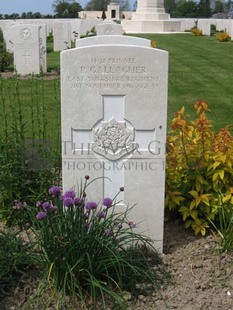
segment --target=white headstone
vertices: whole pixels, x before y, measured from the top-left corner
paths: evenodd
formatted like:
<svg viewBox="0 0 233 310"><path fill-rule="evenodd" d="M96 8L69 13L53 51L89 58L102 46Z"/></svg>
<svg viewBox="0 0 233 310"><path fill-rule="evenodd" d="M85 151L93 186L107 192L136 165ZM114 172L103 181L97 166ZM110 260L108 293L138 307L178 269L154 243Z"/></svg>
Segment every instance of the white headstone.
<svg viewBox="0 0 233 310"><path fill-rule="evenodd" d="M123 29L121 25L114 22L110 20L106 20L101 23L97 25L96 24L96 29L97 35L122 35L123 33Z"/></svg>
<svg viewBox="0 0 233 310"><path fill-rule="evenodd" d="M54 51L62 51L71 48L71 31L70 22L66 21L59 20L53 22L53 31L54 47Z"/></svg>
<svg viewBox="0 0 233 310"><path fill-rule="evenodd" d="M198 19L198 23L197 25L200 30L202 30L202 34L205 35L210 36L211 32L211 20L209 19Z"/></svg>
<svg viewBox="0 0 233 310"><path fill-rule="evenodd" d="M231 38L232 42L233 40L233 20L231 20L229 26L229 34Z"/></svg>
<svg viewBox="0 0 233 310"><path fill-rule="evenodd" d="M6 50L11 53L15 52L14 51L14 42L13 44L14 36L14 27L19 24L13 21L8 21L5 25L5 29L3 31L4 40L6 45Z"/></svg>
<svg viewBox="0 0 233 310"><path fill-rule="evenodd" d="M157 249L162 252L163 238L165 163L165 150L167 111L168 57L168 52L143 46L121 44L90 45L72 49L61 53L61 85L63 164L63 189L76 188L85 175L90 175L91 179L102 177L90 186L88 195L100 202L103 197L113 197L122 185L125 189L120 197L125 205L137 203L132 211L130 219L138 224L137 229L152 238Z"/></svg>
<svg viewBox="0 0 233 310"><path fill-rule="evenodd" d="M25 25L18 25L11 28L14 34L13 40L14 46L14 64L16 72L23 75L35 73L33 74L40 74L40 54L39 37L40 39L39 30L39 26L35 25L23 24Z"/></svg>
<svg viewBox="0 0 233 310"><path fill-rule="evenodd" d="M44 72L45 74L47 71L47 29L46 25L39 24L39 44L40 62L40 70Z"/></svg>

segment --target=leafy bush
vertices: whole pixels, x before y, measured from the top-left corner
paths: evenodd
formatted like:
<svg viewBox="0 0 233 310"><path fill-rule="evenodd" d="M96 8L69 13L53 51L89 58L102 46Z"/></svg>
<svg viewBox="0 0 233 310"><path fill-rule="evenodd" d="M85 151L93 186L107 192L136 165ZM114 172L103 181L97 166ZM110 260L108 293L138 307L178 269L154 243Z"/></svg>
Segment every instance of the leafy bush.
<svg viewBox="0 0 233 310"><path fill-rule="evenodd" d="M151 47L153 48L157 48L157 42L154 40L152 40L151 43Z"/></svg>
<svg viewBox="0 0 233 310"><path fill-rule="evenodd" d="M47 37L47 43L53 43L54 39L53 35L54 34L50 33L49 34Z"/></svg>
<svg viewBox="0 0 233 310"><path fill-rule="evenodd" d="M3 43L4 40L3 33L2 29L0 27L0 43Z"/></svg>
<svg viewBox="0 0 233 310"><path fill-rule="evenodd" d="M26 243L24 241L16 232L6 232L0 231L0 298L8 292L10 288L17 284L20 280L32 266L38 263L38 258L34 253L32 244Z"/></svg>
<svg viewBox="0 0 233 310"><path fill-rule="evenodd" d="M202 36L203 34L201 29L195 27L191 29L193 35L196 36Z"/></svg>
<svg viewBox="0 0 233 310"><path fill-rule="evenodd" d="M220 42L226 42L230 41L231 38L230 37L228 33L224 32L220 32L216 34L216 40Z"/></svg>
<svg viewBox="0 0 233 310"><path fill-rule="evenodd" d="M216 33L216 25L215 24L211 24L210 28L211 32L211 36L214 36Z"/></svg>
<svg viewBox="0 0 233 310"><path fill-rule="evenodd" d="M172 212L178 212L182 217L186 227L192 227L196 234L200 233L205 236L206 230L209 226L210 221L214 222L218 222L219 210L218 206L219 190L222 194L224 203L228 202L228 208L233 208L233 137L228 128L223 128L216 134L211 130L212 122L207 118L208 104L204 101L198 100L194 105L198 118L193 121L188 120L183 107L172 121L172 131L169 133L167 143L167 168L166 191L166 206Z"/></svg>
<svg viewBox="0 0 233 310"><path fill-rule="evenodd" d="M0 53L0 72L2 72L9 66L13 64L13 55L11 53L7 52L2 52L4 53Z"/></svg>
<svg viewBox="0 0 233 310"><path fill-rule="evenodd" d="M147 288L147 292L158 285L159 277L152 266L159 261L158 257L152 245L152 241L148 238L135 232L133 228L137 225L128 218L130 207L123 213L117 210L117 203L116 199L105 198L101 204L91 201L87 201L87 187L94 181L87 181L90 177L86 176L83 188L78 196L71 190L62 195L59 187L55 186L49 189L50 198L41 202L37 202L37 209L31 208L31 214L34 219L35 231L39 244L42 249L41 253L47 266L47 277L57 290L63 292L69 296L73 296L85 307L90 301L94 307L100 298L104 302L111 300L118 305L121 309L125 309L123 294L124 289L133 293L141 288L136 285L144 282Z"/></svg>

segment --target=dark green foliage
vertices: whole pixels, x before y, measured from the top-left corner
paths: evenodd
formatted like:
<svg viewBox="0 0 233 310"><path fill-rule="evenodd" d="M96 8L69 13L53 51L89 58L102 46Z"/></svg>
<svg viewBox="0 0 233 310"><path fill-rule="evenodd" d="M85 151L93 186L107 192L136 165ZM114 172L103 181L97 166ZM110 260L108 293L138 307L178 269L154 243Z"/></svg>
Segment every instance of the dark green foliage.
<svg viewBox="0 0 233 310"><path fill-rule="evenodd" d="M211 36L214 36L216 33L216 25L215 24L211 24Z"/></svg>
<svg viewBox="0 0 233 310"><path fill-rule="evenodd" d="M0 54L0 72L6 71L4 70L9 66L13 64L13 54L12 54L8 52L3 52L1 53Z"/></svg>
<svg viewBox="0 0 233 310"><path fill-rule="evenodd" d="M25 243L23 239L17 233L13 232L6 232L0 231L0 299L15 285L17 285L21 278L26 275L26 274L38 261L37 255L34 253L32 244Z"/></svg>
<svg viewBox="0 0 233 310"><path fill-rule="evenodd" d="M200 0L199 4L198 5L199 17L202 18L207 18L211 17L212 13L212 11L210 7L210 0Z"/></svg>
<svg viewBox="0 0 233 310"><path fill-rule="evenodd" d="M219 0L218 0L215 2L215 6L214 13L221 13L225 11L225 6L223 2Z"/></svg>
<svg viewBox="0 0 233 310"><path fill-rule="evenodd" d="M3 32L1 28L0 29L0 43L4 42L3 41Z"/></svg>
<svg viewBox="0 0 233 310"><path fill-rule="evenodd" d="M83 10L80 4L73 0L55 0L53 6L53 8L55 12L55 17L58 18L78 18L78 13Z"/></svg>
<svg viewBox="0 0 233 310"><path fill-rule="evenodd" d="M47 43L53 43L53 35L51 32L47 37Z"/></svg>
<svg viewBox="0 0 233 310"><path fill-rule="evenodd" d="M165 0L164 3L165 12L171 15L171 17L174 17L176 13L177 2L174 0Z"/></svg>
<svg viewBox="0 0 233 310"><path fill-rule="evenodd" d="M105 10L103 10L102 15L101 19L102 18L104 21L106 19L106 15Z"/></svg>
<svg viewBox="0 0 233 310"><path fill-rule="evenodd" d="M98 11L107 10L107 6L110 2L110 0L90 0L86 5L85 10Z"/></svg>
<svg viewBox="0 0 233 310"><path fill-rule="evenodd" d="M196 2L194 1L179 1L177 4L174 16L177 17L178 17L194 18L198 16L198 6Z"/></svg>

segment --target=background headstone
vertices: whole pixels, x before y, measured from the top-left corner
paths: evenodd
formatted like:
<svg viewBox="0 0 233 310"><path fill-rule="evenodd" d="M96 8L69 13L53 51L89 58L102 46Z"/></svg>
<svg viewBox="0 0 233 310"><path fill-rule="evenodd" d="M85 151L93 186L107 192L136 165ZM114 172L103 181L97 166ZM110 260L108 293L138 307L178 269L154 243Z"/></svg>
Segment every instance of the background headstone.
<svg viewBox="0 0 233 310"><path fill-rule="evenodd" d="M43 24L39 25L39 44L40 62L40 70L44 72L45 74L47 71L47 29L46 25L41 25Z"/></svg>
<svg viewBox="0 0 233 310"><path fill-rule="evenodd" d="M206 35L210 36L211 32L211 20L207 19L198 19L198 25L197 23L198 28L202 30L202 34L205 35Z"/></svg>
<svg viewBox="0 0 233 310"><path fill-rule="evenodd" d="M16 72L23 75L35 73L33 74L40 74L40 44L39 46L40 41L39 26L35 25L25 24L23 25L18 25L11 28L14 34L13 38L14 50L14 64Z"/></svg>
<svg viewBox="0 0 233 310"><path fill-rule="evenodd" d="M97 35L122 35L123 33L123 29L121 25L115 23L115 22L107 20L106 20L101 23L97 25L96 24L96 29Z"/></svg>
<svg viewBox="0 0 233 310"><path fill-rule="evenodd" d="M62 51L71 48L71 27L70 22L66 21L62 21L61 20L57 21L54 21L53 24L53 29L54 47L54 51Z"/></svg>

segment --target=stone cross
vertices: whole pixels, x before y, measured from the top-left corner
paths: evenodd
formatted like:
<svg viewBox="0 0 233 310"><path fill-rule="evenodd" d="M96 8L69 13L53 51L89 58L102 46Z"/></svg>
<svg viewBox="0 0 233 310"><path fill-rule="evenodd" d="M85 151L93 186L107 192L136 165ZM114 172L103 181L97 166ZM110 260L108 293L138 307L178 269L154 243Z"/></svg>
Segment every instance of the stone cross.
<svg viewBox="0 0 233 310"><path fill-rule="evenodd" d="M120 167L124 167L124 162L134 153L140 154L141 151L148 151L155 152L156 139L155 134L155 130L137 130L124 118L125 96L103 96L103 117L92 129L84 130L72 129L71 135L72 139L71 143L73 154L76 152L89 153L91 152L100 160L103 171L103 197L114 197L116 188L120 188L124 183L124 169L120 169ZM115 161L115 169L113 170L103 168L103 167L108 165L110 161ZM121 199L124 198L123 193L121 193ZM108 183L110 179L112 183Z"/></svg>

